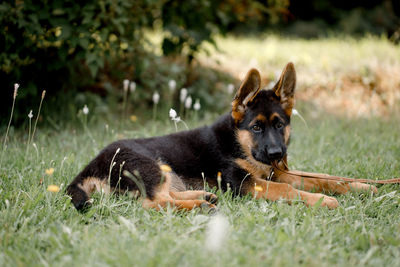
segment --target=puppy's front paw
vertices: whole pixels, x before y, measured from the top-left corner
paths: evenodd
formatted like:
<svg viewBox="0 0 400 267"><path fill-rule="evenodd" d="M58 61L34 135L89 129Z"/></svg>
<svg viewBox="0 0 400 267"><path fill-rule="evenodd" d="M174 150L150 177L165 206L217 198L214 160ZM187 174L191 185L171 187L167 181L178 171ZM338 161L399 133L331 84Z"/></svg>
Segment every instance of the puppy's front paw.
<svg viewBox="0 0 400 267"><path fill-rule="evenodd" d="M372 185L358 182L354 182L349 184L352 190L356 191L357 192L366 192L371 191L375 194L379 192L378 191L377 187L376 187Z"/></svg>
<svg viewBox="0 0 400 267"><path fill-rule="evenodd" d="M322 197L323 199L321 205L323 207L327 207L330 209L334 209L338 207L339 205L338 200L337 202L336 198L327 196L322 194L316 193L317 194L312 194L312 196L308 198L307 199L307 205L311 206L315 206Z"/></svg>

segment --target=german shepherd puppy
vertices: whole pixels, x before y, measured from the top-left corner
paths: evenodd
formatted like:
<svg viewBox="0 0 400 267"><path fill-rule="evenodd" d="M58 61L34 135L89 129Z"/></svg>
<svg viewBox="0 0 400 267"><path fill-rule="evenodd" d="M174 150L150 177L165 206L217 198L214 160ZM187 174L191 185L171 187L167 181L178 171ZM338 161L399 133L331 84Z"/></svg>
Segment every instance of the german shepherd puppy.
<svg viewBox="0 0 400 267"><path fill-rule="evenodd" d="M252 195L256 198L262 198L274 201L284 199L288 201L301 200L307 205L314 206L319 200L322 206L335 209L339 202L334 198L322 194L320 192L345 193L351 189L376 191L375 187L360 183L340 183L336 181L302 178L285 174L272 176L271 162L278 161L282 164L286 161L286 156L290 133L290 120L294 103L294 95L296 80L296 75L293 63L288 63L275 86L271 90L260 89L261 81L259 72L255 69L250 70L238 90L232 104L232 110L218 119L213 125L159 137L122 140L112 143L100 152L68 186L67 190L75 207L80 210L88 206L90 194L95 191L116 192L122 193L130 192L143 198L143 207L159 209L169 205L188 210L197 207L207 207L213 209L218 197L203 190L206 182L211 188L220 184L222 189L227 190L229 186L236 195ZM297 188L317 192L310 193Z"/></svg>

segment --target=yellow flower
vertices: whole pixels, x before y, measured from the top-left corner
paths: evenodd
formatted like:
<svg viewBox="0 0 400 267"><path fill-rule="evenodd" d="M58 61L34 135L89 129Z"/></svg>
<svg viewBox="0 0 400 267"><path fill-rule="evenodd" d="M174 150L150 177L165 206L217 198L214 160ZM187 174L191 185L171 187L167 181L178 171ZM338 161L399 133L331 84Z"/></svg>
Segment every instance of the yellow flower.
<svg viewBox="0 0 400 267"><path fill-rule="evenodd" d="M120 48L123 50L126 50L128 47L128 43L123 42L123 43L120 44Z"/></svg>
<svg viewBox="0 0 400 267"><path fill-rule="evenodd" d="M171 172L172 170L170 166L165 164L161 165L160 164L160 168L162 172Z"/></svg>
<svg viewBox="0 0 400 267"><path fill-rule="evenodd" d="M254 189L255 191L262 192L263 190L262 186L255 184Z"/></svg>
<svg viewBox="0 0 400 267"><path fill-rule="evenodd" d="M136 122L137 120L137 116L136 115L132 115L131 114L130 119L132 122Z"/></svg>
<svg viewBox="0 0 400 267"><path fill-rule="evenodd" d="M114 34L110 34L109 37L109 41L111 42L115 42L117 40L117 36Z"/></svg>
<svg viewBox="0 0 400 267"><path fill-rule="evenodd" d="M46 169L45 172L46 175L52 175L54 172L54 168L48 168L50 169Z"/></svg>
<svg viewBox="0 0 400 267"><path fill-rule="evenodd" d="M61 27L57 27L55 30L55 36L58 37L62 34L62 28Z"/></svg>
<svg viewBox="0 0 400 267"><path fill-rule="evenodd" d="M60 190L59 186L55 185L50 185L47 187L47 191L51 192L55 192L55 193L60 191Z"/></svg>

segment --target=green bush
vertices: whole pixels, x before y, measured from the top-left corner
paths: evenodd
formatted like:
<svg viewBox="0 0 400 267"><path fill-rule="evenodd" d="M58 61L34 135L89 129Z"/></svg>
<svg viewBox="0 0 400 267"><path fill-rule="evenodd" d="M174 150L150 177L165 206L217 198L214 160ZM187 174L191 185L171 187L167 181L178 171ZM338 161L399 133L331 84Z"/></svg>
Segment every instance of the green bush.
<svg viewBox="0 0 400 267"><path fill-rule="evenodd" d="M21 121L32 107L34 98L39 101L42 90L47 90L47 97L65 98L63 102L71 101L64 92L81 89L108 94L117 88L121 88L121 79L128 77L134 80L145 89L155 90L153 86L165 81L170 72L165 72L162 66L153 68L154 57L144 48L148 45L143 34L146 28L160 27L165 36L162 46L165 55L184 55L188 62L192 61L204 41L213 42L213 34L228 31L237 24L255 23L272 12L266 6L275 6L287 0L269 1L263 4L255 0L240 1L236 0L213 1L209 0L168 1L144 0L91 0L83 2L69 0L37 1L29 0L19 1L7 0L0 2L0 78L4 89L0 91L0 125L5 124L9 111L14 83L21 83L15 119ZM152 66L152 78L142 71L148 69L148 65ZM183 69L191 67L182 62ZM184 71L185 75L189 75L191 71ZM190 78L185 76L183 84Z"/></svg>

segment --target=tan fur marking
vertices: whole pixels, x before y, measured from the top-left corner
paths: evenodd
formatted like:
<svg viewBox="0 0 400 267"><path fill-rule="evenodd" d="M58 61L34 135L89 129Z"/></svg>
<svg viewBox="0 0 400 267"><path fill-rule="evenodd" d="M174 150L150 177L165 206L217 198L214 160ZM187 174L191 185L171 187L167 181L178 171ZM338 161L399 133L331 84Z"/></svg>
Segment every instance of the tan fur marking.
<svg viewBox="0 0 400 267"><path fill-rule="evenodd" d="M211 204L204 200L197 199L201 193L202 197L203 196L208 193L204 191L193 191L175 192L170 190L173 188L173 179L180 179L173 171L167 172L163 171L162 174L163 179L160 185L156 189L155 195L153 199L145 198L142 203L143 208L154 208L158 210L168 207L168 206L175 207L178 209L183 209L190 210L196 207L200 207L203 204L211 208L215 208L215 205ZM160 162L159 165L163 165Z"/></svg>
<svg viewBox="0 0 400 267"><path fill-rule="evenodd" d="M183 200L187 200L202 199L207 195L214 195L216 199L216 197L215 195L202 190L190 190L186 191L180 192L175 192L171 191L170 194L170 196L174 199Z"/></svg>
<svg viewBox="0 0 400 267"><path fill-rule="evenodd" d="M283 120L279 114L275 112L270 116L269 121L271 122L276 118L280 118L278 119Z"/></svg>
<svg viewBox="0 0 400 267"><path fill-rule="evenodd" d="M253 170L259 170L264 173L269 173L271 166L266 164L264 164L256 160L252 155L251 150L254 146L253 140L250 132L246 130L238 130L236 133L238 142L239 142L246 157L245 161L251 165L246 165ZM249 168L245 170L249 172L250 173L252 173ZM239 161L242 159L238 159Z"/></svg>
<svg viewBox="0 0 400 267"><path fill-rule="evenodd" d="M79 188L81 189L89 195L96 191L97 192L101 192L101 191L107 194L111 193L110 192L110 187L107 182L107 178L102 180L96 177L88 177L80 184L78 184Z"/></svg>
<svg viewBox="0 0 400 267"><path fill-rule="evenodd" d="M284 139L286 146L287 146L289 142L290 134L291 129L289 125L287 125L284 129Z"/></svg>

